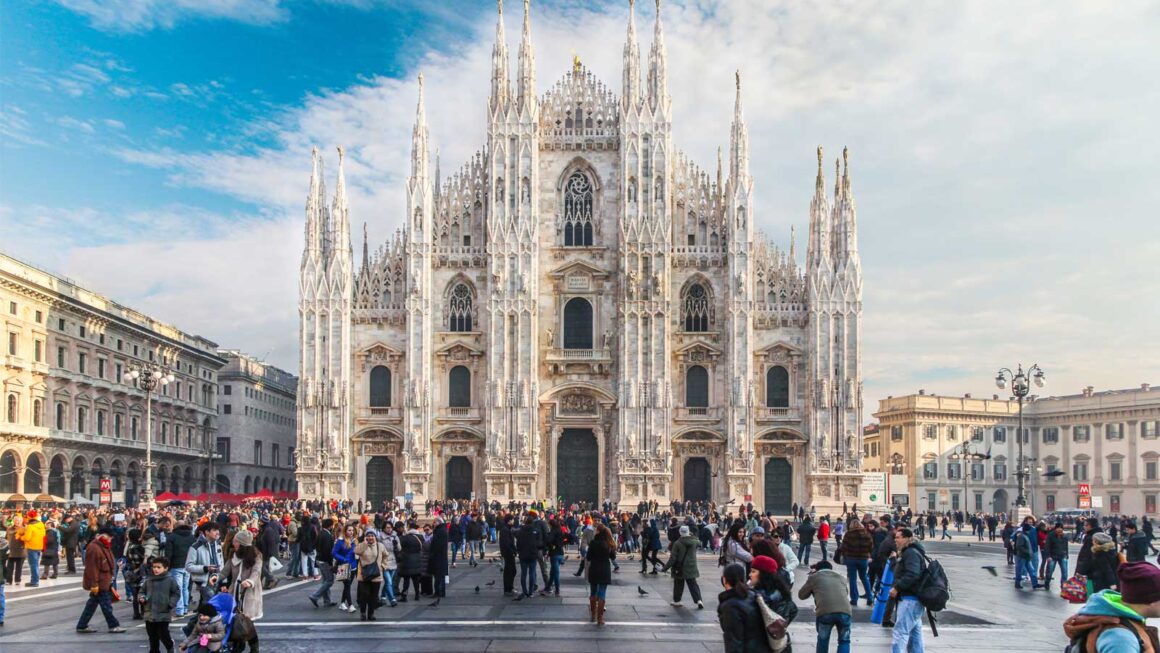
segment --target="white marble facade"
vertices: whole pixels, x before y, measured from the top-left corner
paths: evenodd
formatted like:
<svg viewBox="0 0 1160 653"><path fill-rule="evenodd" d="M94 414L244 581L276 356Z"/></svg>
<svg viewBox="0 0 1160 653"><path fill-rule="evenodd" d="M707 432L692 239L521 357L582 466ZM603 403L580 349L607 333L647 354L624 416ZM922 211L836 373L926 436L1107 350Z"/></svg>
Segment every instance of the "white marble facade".
<svg viewBox="0 0 1160 653"><path fill-rule="evenodd" d="M727 150L712 171L701 168L674 145L663 33L658 13L652 50L643 62L630 12L620 93L604 85L577 58L552 89L537 95L529 12L526 2L515 76L510 75L502 9L497 22L485 146L444 179L431 163L421 78L404 225L388 243L354 263L340 149L336 194L327 205L320 155L315 151L308 201L301 283L302 351L299 392L298 477L302 496L368 498L469 496L504 501L543 498L610 500L629 507L644 499L704 498L745 501L782 512L795 502L822 506L857 500L861 454L861 273L849 170L841 163L830 195L823 178L820 147L805 267L798 265L792 236L788 249L773 245L754 230L754 191L739 75Z"/></svg>

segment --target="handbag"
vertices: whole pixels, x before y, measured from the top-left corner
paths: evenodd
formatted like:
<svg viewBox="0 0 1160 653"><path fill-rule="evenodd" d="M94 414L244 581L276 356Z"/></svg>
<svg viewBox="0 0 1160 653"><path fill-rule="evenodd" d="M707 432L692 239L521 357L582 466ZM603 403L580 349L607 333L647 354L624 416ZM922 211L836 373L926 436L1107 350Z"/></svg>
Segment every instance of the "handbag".
<svg viewBox="0 0 1160 653"><path fill-rule="evenodd" d="M233 620L230 626L229 642L242 643L251 641L257 637L256 628L251 618L243 613L242 607L244 600L245 590L241 589L238 593Z"/></svg>
<svg viewBox="0 0 1160 653"><path fill-rule="evenodd" d="M349 579L351 575L351 565L348 563L342 563L337 569L335 573L335 581L345 581Z"/></svg>
<svg viewBox="0 0 1160 653"><path fill-rule="evenodd" d="M269 569L271 573L276 573L280 571L284 568L284 565L277 556L269 558Z"/></svg>
<svg viewBox="0 0 1160 653"><path fill-rule="evenodd" d="M790 643L789 633L787 632L788 622L779 614L772 609L761 595L756 594L754 599L760 611L765 629L768 645L772 653L784 653L789 649Z"/></svg>
<svg viewBox="0 0 1160 653"><path fill-rule="evenodd" d="M372 582L378 580L382 575L378 560L382 556L379 553L379 546L376 542L376 554L374 561L364 565L360 564L362 579L365 582Z"/></svg>
<svg viewBox="0 0 1160 653"><path fill-rule="evenodd" d="M1066 600L1070 603L1077 604L1085 603L1088 597L1088 591L1086 578L1080 574L1076 574L1071 578L1061 584L1060 593L1060 597Z"/></svg>

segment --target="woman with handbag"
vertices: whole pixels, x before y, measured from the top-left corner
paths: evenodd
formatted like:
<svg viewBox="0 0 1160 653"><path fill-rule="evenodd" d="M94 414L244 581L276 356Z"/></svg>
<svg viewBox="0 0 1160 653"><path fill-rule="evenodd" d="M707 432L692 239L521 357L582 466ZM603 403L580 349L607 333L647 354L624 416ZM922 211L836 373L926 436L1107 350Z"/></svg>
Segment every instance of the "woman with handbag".
<svg viewBox="0 0 1160 653"><path fill-rule="evenodd" d="M332 548L332 555L336 570L335 578L343 584L342 594L339 605L339 610L349 612L355 612L354 602L351 591L355 576L354 571L357 564L357 557L355 553L357 528L351 524L344 527L341 535L335 542Z"/></svg>
<svg viewBox="0 0 1160 653"><path fill-rule="evenodd" d="M232 551L221 571L221 578L228 582L229 592L238 598L242 613L254 621L261 619L263 615L263 602L261 576L262 570L262 557L253 544L254 537L252 532L244 528L236 532L231 543Z"/></svg>
<svg viewBox="0 0 1160 653"><path fill-rule="evenodd" d="M765 627L754 594L746 583L746 567L740 563L730 563L724 569L720 580L725 590L718 595L718 615L724 642L724 653L768 653L769 649Z"/></svg>
<svg viewBox="0 0 1160 653"><path fill-rule="evenodd" d="M611 532L604 524L597 522L594 537L588 548L586 556L587 566L587 578L590 590L589 598L590 622L594 622L600 625L604 625L604 616L607 587L611 583L613 562L616 556L616 544L612 537Z"/></svg>
<svg viewBox="0 0 1160 653"><path fill-rule="evenodd" d="M374 613L380 602L381 586L383 579L383 572L387 564L387 549L377 541L377 533L373 530L368 530L355 548L355 555L358 563L357 578L358 582L357 591L357 597L360 614L360 618L365 621L376 621Z"/></svg>
<svg viewBox="0 0 1160 653"><path fill-rule="evenodd" d="M788 624L795 619L799 610L793 600L791 590L780 573L777 562L768 556L755 556L752 562L749 576L751 589L775 612L783 617Z"/></svg>

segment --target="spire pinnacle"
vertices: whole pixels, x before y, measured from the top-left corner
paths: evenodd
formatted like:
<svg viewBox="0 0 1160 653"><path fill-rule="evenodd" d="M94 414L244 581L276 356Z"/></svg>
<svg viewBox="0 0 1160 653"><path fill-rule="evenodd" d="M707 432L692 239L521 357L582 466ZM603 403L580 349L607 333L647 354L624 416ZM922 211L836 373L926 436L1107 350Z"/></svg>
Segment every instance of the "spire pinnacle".
<svg viewBox="0 0 1160 653"><path fill-rule="evenodd" d="M835 202L837 199L838 194L839 196L841 185L841 161L839 158L835 158L835 184L834 188Z"/></svg>
<svg viewBox="0 0 1160 653"><path fill-rule="evenodd" d="M626 39L623 56L623 72L622 107L627 110L637 104L640 96L640 54L635 25L635 0L629 0L629 16Z"/></svg>
<svg viewBox="0 0 1160 653"><path fill-rule="evenodd" d="M492 112L505 106L510 94L510 84L508 76L508 56L503 19L503 0L497 0L497 18L495 43L493 47L493 60L491 82L491 92L489 100L489 107Z"/></svg>
<svg viewBox="0 0 1160 653"><path fill-rule="evenodd" d="M524 0L524 11L522 33L519 54L519 65L517 91L517 102L521 108L530 107L536 101L534 96L535 72L534 55L532 43L530 16L530 0Z"/></svg>
<svg viewBox="0 0 1160 653"><path fill-rule="evenodd" d="M368 234L367 231L367 222L364 221L363 228L363 240L362 263L361 270L365 273L369 268Z"/></svg>
<svg viewBox="0 0 1160 653"><path fill-rule="evenodd" d="M848 157L849 159L848 147L844 147L842 156L843 160L843 180L842 182L844 191L848 193L850 184L849 179L849 174Z"/></svg>
<svg viewBox="0 0 1160 653"><path fill-rule="evenodd" d="M823 192L824 186L823 159L824 155L823 148L820 144L817 148L817 160L818 164L817 169L816 184L816 188L819 193Z"/></svg>
<svg viewBox="0 0 1160 653"><path fill-rule="evenodd" d="M337 146L338 165L335 194L330 215L332 222L331 226L333 233L331 240L333 244L332 256L337 257L345 256L345 260L349 262L351 255L351 238L349 222L349 211L345 185L344 160L344 147Z"/></svg>
<svg viewBox="0 0 1160 653"><path fill-rule="evenodd" d="M796 266L796 226L791 224L791 233L790 242L789 257L792 263Z"/></svg>
<svg viewBox="0 0 1160 653"><path fill-rule="evenodd" d="M731 134L730 177L736 179L742 176L748 177L748 132L744 122L742 107L740 70L735 72L736 87L735 108Z"/></svg>
<svg viewBox="0 0 1160 653"><path fill-rule="evenodd" d="M428 170L428 133L425 115L424 86L424 77L421 71L418 75L418 95L415 124L413 129L412 146L411 177L416 178L422 177L426 178Z"/></svg>
<svg viewBox="0 0 1160 653"><path fill-rule="evenodd" d="M654 37L649 58L648 89L649 102L654 111L664 110L667 114L670 105L670 101L667 85L667 53L664 41L663 28L661 16L661 1L657 0L656 5L657 12L654 27Z"/></svg>

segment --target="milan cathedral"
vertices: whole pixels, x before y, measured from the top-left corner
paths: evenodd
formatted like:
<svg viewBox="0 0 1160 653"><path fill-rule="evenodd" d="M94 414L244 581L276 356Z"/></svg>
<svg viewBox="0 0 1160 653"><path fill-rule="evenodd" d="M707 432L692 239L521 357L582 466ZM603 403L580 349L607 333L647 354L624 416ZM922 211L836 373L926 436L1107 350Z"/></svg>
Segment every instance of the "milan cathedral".
<svg viewBox="0 0 1160 653"><path fill-rule="evenodd" d="M787 250L773 245L754 230L754 190L739 74L726 159L718 154L715 174L700 167L673 144L667 58L659 5L647 64L641 60L631 2L619 96L576 60L553 87L538 95L529 7L526 0L515 74L510 76L502 4L496 26L485 146L445 180L431 161L421 76L402 229L372 254L364 242L360 266L353 259L341 148L334 196L327 204L322 159L315 150L307 203L300 289L300 365L297 476L303 498L353 497L378 502L391 497L514 500L610 501L633 508L640 500L735 500L786 515L794 503L823 510L858 501L862 459L861 418L862 276L857 248L856 212L846 151L836 165L832 193L827 190L820 147L804 268L798 264L793 236Z"/></svg>

